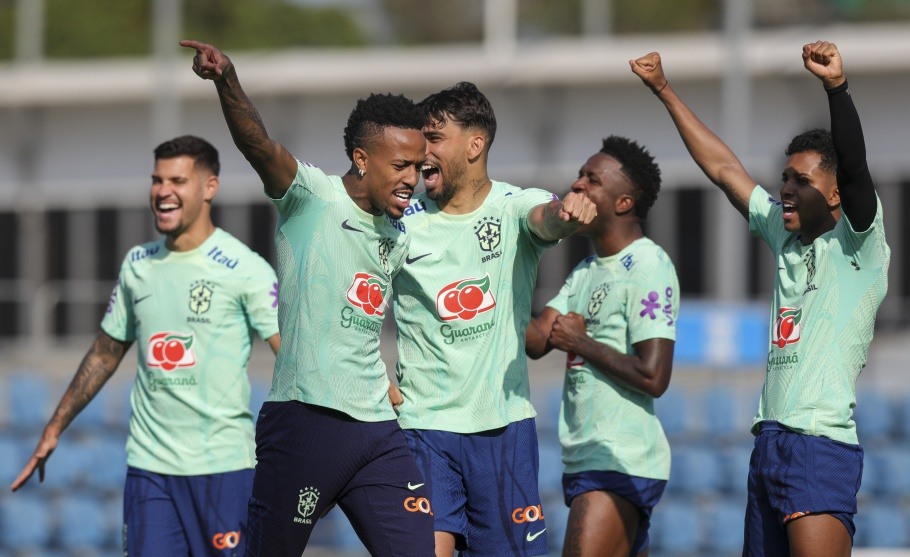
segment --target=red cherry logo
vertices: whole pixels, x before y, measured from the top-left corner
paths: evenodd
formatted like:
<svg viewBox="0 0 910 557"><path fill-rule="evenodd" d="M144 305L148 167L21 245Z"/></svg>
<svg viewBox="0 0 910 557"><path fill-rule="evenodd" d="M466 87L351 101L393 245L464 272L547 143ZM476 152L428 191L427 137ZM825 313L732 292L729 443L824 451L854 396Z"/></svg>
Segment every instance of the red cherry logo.
<svg viewBox="0 0 910 557"><path fill-rule="evenodd" d="M453 290L445 294L443 302L445 307L449 312L454 313L460 313L463 309L459 299L459 293L457 290Z"/></svg>
<svg viewBox="0 0 910 557"><path fill-rule="evenodd" d="M795 326L794 319L791 315L782 320L780 327L780 337L783 339L789 339L793 331Z"/></svg>
<svg viewBox="0 0 910 557"><path fill-rule="evenodd" d="M470 285L460 291L458 295L458 301L463 308L467 310L475 310L480 307L484 299L484 295L481 289L474 285Z"/></svg>
<svg viewBox="0 0 910 557"><path fill-rule="evenodd" d="M368 284L366 280L361 279L358 283L356 287L356 296L359 301L364 304L369 303L370 295L370 289Z"/></svg>
<svg viewBox="0 0 910 557"><path fill-rule="evenodd" d="M374 283L369 286L369 292L368 296L370 305L374 308L378 309L381 305L383 301L383 296L381 288L378 284Z"/></svg>
<svg viewBox="0 0 910 557"><path fill-rule="evenodd" d="M465 310L458 314L458 316L463 320L469 320L476 316L477 312L478 311L472 310Z"/></svg>
<svg viewBox="0 0 910 557"><path fill-rule="evenodd" d="M160 362L165 359L164 352L165 341L159 340L153 344L152 349L152 355L155 361Z"/></svg>
<svg viewBox="0 0 910 557"><path fill-rule="evenodd" d="M183 343L177 340L171 340L164 346L164 354L168 362L179 363L185 354L185 349Z"/></svg>

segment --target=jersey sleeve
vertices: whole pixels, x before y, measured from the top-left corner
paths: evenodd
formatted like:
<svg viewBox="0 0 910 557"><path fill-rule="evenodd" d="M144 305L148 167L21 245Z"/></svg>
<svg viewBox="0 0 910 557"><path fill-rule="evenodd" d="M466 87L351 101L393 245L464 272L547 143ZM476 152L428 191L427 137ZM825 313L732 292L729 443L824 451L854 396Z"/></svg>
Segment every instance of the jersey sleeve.
<svg viewBox="0 0 910 557"><path fill-rule="evenodd" d="M127 255L122 264L118 278L113 288L107 308L101 322L101 329L114 339L126 342L135 341L135 320L132 310L133 306L130 296L129 276L130 276L129 256Z"/></svg>
<svg viewBox="0 0 910 557"><path fill-rule="evenodd" d="M675 268L667 255L661 253L651 265L641 266L626 287L626 305L629 341L630 345L649 339L660 338L676 340L676 324L679 307L679 287Z"/></svg>
<svg viewBox="0 0 910 557"><path fill-rule="evenodd" d="M318 168L313 165L298 160L298 166L297 173L290 187L281 199L270 198L282 216L289 216L304 213L310 209L313 203L319 200L327 201L332 199L334 191L328 176Z"/></svg>
<svg viewBox="0 0 910 557"><path fill-rule="evenodd" d="M843 233L844 237L845 251L853 257L859 266L879 266L885 264L889 256L890 250L886 244L883 220L883 209L880 200L876 194L876 212L871 224L868 228L862 231L856 231L848 216L844 213L841 218L844 228Z"/></svg>
<svg viewBox="0 0 910 557"><path fill-rule="evenodd" d="M244 307L250 327L256 331L264 341L279 332L277 318L278 296L278 285L275 273L271 266L262 259L257 259L256 269L246 284L244 295Z"/></svg>
<svg viewBox="0 0 910 557"><path fill-rule="evenodd" d="M751 234L762 239L776 254L779 246L783 244L783 236L787 233L783 226L781 202L770 195L763 187L756 185L751 195L749 205L749 229Z"/></svg>

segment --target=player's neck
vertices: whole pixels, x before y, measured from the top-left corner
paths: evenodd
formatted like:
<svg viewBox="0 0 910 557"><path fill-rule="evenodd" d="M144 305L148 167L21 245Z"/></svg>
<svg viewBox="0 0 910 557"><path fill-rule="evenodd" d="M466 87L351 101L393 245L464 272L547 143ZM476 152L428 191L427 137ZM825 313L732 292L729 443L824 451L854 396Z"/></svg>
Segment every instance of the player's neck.
<svg viewBox="0 0 910 557"><path fill-rule="evenodd" d="M193 250L197 248L201 245L214 233L216 228L210 219L192 227L175 236L167 236L165 242L166 246L170 251L179 252L185 252Z"/></svg>
<svg viewBox="0 0 910 557"><path fill-rule="evenodd" d="M635 241L644 237L643 232L639 223L621 223L608 226L603 230L596 234L590 235L596 254L600 257L607 257L615 255L623 250Z"/></svg>
<svg viewBox="0 0 910 557"><path fill-rule="evenodd" d="M476 210L484 203L492 188L492 182L484 172L483 175L475 178L465 178L463 183L459 185L451 198L443 202L436 202L441 211L450 214L467 214Z"/></svg>

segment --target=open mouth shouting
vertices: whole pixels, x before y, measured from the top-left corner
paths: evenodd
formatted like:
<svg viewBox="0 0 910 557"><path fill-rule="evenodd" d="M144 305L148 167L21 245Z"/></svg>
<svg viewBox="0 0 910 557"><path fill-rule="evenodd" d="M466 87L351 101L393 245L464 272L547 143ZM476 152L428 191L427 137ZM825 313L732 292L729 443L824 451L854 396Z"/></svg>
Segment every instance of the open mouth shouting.
<svg viewBox="0 0 910 557"><path fill-rule="evenodd" d="M421 172L423 177L425 188L429 191L435 190L441 178L441 174L438 167L430 163L424 163L421 167Z"/></svg>

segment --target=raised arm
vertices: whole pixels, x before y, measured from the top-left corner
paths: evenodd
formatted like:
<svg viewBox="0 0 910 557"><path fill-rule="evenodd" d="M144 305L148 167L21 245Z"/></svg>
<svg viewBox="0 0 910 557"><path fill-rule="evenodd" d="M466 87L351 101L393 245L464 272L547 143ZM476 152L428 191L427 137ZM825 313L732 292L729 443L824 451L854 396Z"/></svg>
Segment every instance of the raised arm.
<svg viewBox="0 0 910 557"><path fill-rule="evenodd" d="M289 188L297 172L297 162L293 155L282 145L269 137L258 111L242 89L234 66L230 59L218 49L211 45L192 40L181 40L179 45L196 50L196 54L193 59L193 70L200 78L214 81L225 119L235 144L260 177L269 196L280 199Z"/></svg>
<svg viewBox="0 0 910 557"><path fill-rule="evenodd" d="M596 208L592 201L583 194L571 192L562 200L556 200L534 207L528 215L528 226L537 236L546 241L551 241L564 238L572 234L582 225L590 223L597 214Z"/></svg>
<svg viewBox="0 0 910 557"><path fill-rule="evenodd" d="M554 347L580 356L604 374L653 397L659 397L667 390L670 380L675 342L669 339L659 338L644 340L633 345L634 350L633 354L623 354L587 335L584 319L580 314L571 312L565 315L558 316L553 323L548 342Z"/></svg>
<svg viewBox="0 0 910 557"><path fill-rule="evenodd" d="M870 227L878 210L873 181L867 165L865 143L859 116L848 90L841 57L834 43L818 41L811 44L804 45L802 55L805 68L821 80L827 93L830 113L832 138L837 160L837 181L842 210L856 231L865 231Z"/></svg>
<svg viewBox="0 0 910 557"><path fill-rule="evenodd" d="M659 53L653 52L635 60L629 60L631 68L663 103L668 111L689 153L707 177L725 193L732 204L748 220L749 199L756 183L748 174L737 157L727 145L720 140L691 110L675 93L664 74Z"/></svg>
<svg viewBox="0 0 910 557"><path fill-rule="evenodd" d="M15 491L25 484L37 468L39 475L39 481L43 482L45 474L45 465L47 460L58 445L59 437L72 421L97 394L116 369L132 343L117 340L101 331L83 359L74 377L47 425L30 459L18 476L9 487Z"/></svg>

